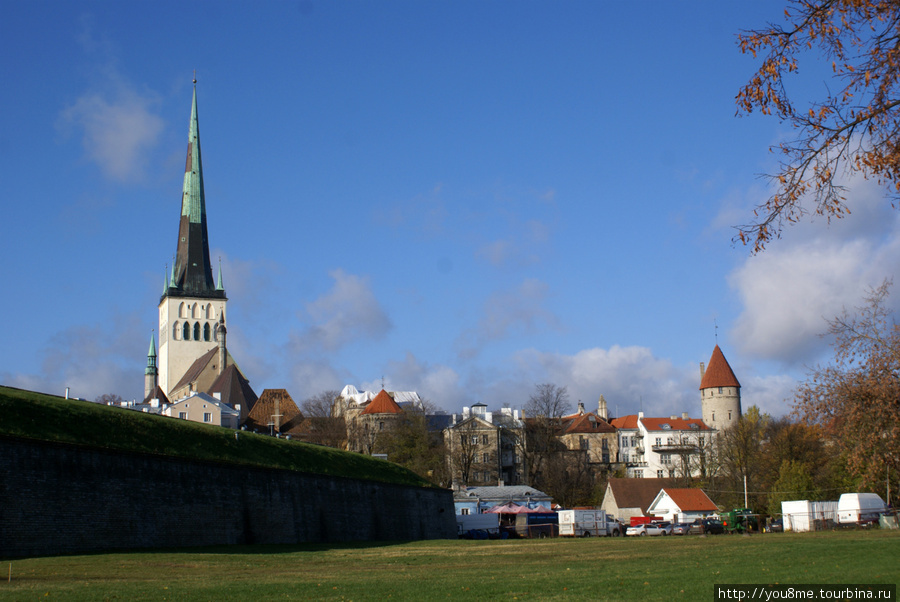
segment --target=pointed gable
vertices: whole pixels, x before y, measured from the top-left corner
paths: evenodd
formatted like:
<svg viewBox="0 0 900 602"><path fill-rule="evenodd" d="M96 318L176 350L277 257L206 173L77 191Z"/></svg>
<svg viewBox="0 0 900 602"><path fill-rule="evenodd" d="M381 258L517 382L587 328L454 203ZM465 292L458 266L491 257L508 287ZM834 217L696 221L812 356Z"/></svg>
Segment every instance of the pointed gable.
<svg viewBox="0 0 900 602"><path fill-rule="evenodd" d="M643 479L610 477L608 481L607 494L613 496L616 507L620 509L631 508L639 508L641 513L645 515L661 489L673 487L678 483L675 478L649 478Z"/></svg>
<svg viewBox="0 0 900 602"><path fill-rule="evenodd" d="M677 505L681 512L716 512L718 509L716 505L703 490L695 488L662 488L666 495Z"/></svg>
<svg viewBox="0 0 900 602"><path fill-rule="evenodd" d="M235 364L230 364L225 369L216 379L206 392L210 394L219 393L222 402L236 409L240 405L241 418L245 420L257 400L257 396L250 386L249 382L243 375Z"/></svg>
<svg viewBox="0 0 900 602"><path fill-rule="evenodd" d="M302 414L288 392L284 389L265 389L252 407L244 423L249 428L255 430L268 430L271 424L275 432L284 433L295 431L303 420Z"/></svg>
<svg viewBox="0 0 900 602"><path fill-rule="evenodd" d="M165 394L161 387L157 384L150 392L148 396L143 400L143 403L148 404L151 400L156 399L158 400L160 405L165 404L169 404L170 402L168 398Z"/></svg>
<svg viewBox="0 0 900 602"><path fill-rule="evenodd" d="M717 344L714 349L708 365L701 380L700 389L704 389L716 387L741 387L731 368Z"/></svg>
<svg viewBox="0 0 900 602"><path fill-rule="evenodd" d="M402 408L398 405L383 388L361 413L362 415L377 414L398 414L403 412Z"/></svg>

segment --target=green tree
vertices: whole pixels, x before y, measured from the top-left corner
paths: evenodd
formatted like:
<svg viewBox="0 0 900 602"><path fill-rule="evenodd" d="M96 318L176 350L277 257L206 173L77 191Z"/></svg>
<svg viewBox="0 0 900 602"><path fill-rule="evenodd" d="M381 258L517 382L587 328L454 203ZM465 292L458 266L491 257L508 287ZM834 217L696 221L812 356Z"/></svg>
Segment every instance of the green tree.
<svg viewBox="0 0 900 602"><path fill-rule="evenodd" d="M781 505L782 501L801 500L823 500L823 494L816 486L808 465L800 461L784 460L778 472L778 477L773 484L768 495L768 511L771 516L781 515Z"/></svg>
<svg viewBox="0 0 900 602"><path fill-rule="evenodd" d="M756 110L776 116L795 130L796 136L771 148L782 158L777 172L769 176L777 189L774 194L754 211L754 218L749 224L738 226L738 238L758 251L780 234L784 224L798 221L810 212L834 219L849 213L844 201L846 192L837 178L850 171L885 184L887 198L896 205L900 198L900 72L900 4L894 0L788 0L783 23L770 23L764 28L740 32L738 39L741 51L763 60L758 69L736 97L738 112L748 114ZM800 72L801 61L809 60L832 71L824 97L801 106L789 93L788 76Z"/></svg>

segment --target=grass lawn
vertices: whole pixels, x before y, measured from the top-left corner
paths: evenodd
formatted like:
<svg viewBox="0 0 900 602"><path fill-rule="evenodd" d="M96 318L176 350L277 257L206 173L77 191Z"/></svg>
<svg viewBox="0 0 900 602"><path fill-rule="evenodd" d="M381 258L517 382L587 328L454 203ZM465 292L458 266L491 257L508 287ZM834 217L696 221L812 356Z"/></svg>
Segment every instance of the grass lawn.
<svg viewBox="0 0 900 602"><path fill-rule="evenodd" d="M734 536L478 541L433 541L397 543L220 548L20 559L0 563L0 600L252 600L259 599L304 600L460 599L547 600L560 599L629 600L712 600L713 584L740 583L822 584L900 583L900 532L875 530Z"/></svg>
<svg viewBox="0 0 900 602"><path fill-rule="evenodd" d="M121 451L298 471L302 472L416 486L434 486L414 473L396 464L360 454L245 432L239 432L226 428L149 414L127 409L102 405L0 386L0 435Z"/></svg>

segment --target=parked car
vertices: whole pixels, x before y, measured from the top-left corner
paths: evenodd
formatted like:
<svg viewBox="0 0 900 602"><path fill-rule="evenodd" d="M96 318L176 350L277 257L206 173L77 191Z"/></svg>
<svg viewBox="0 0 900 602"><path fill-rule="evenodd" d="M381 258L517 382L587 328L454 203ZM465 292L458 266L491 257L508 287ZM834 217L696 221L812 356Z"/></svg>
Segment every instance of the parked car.
<svg viewBox="0 0 900 602"><path fill-rule="evenodd" d="M677 523L672 526L671 534L675 535L685 535L689 534L694 523Z"/></svg>
<svg viewBox="0 0 900 602"><path fill-rule="evenodd" d="M626 535L629 536L645 536L649 535L653 536L660 535L664 536L672 533L672 525L668 522L658 522L660 523L651 522L627 528Z"/></svg>
<svg viewBox="0 0 900 602"><path fill-rule="evenodd" d="M784 532L783 518L772 518L767 526L768 532L774 533L775 532Z"/></svg>
<svg viewBox="0 0 900 602"><path fill-rule="evenodd" d="M724 526L721 521L714 519L701 519L694 522L691 526L691 533L702 534L720 534L724 533Z"/></svg>

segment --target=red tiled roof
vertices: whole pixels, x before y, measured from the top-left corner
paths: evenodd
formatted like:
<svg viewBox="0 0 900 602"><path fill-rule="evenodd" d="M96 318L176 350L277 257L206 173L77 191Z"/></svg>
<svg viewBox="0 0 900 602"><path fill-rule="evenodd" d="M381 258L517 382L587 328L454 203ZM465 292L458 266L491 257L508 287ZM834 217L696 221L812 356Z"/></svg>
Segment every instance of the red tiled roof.
<svg viewBox="0 0 900 602"><path fill-rule="evenodd" d="M701 380L700 389L705 389L715 387L741 387L731 368L717 344L714 349L708 365Z"/></svg>
<svg viewBox="0 0 900 602"><path fill-rule="evenodd" d="M566 434L571 433L610 433L615 432L615 428L605 421L599 418L594 413L581 413L563 417L562 431Z"/></svg>
<svg viewBox="0 0 900 602"><path fill-rule="evenodd" d="M676 484L676 478L624 478L610 477L608 481L608 489L614 498L615 504L618 508L641 508L641 513L646 514L647 510L661 490Z"/></svg>
<svg viewBox="0 0 900 602"><path fill-rule="evenodd" d="M700 419L666 418L650 418L646 417L641 420L645 428L649 431L663 431L668 430L677 431L702 430L710 430L708 426ZM668 424L671 428L666 430L661 425ZM691 424L697 425L697 429L692 429Z"/></svg>
<svg viewBox="0 0 900 602"><path fill-rule="evenodd" d="M611 425L618 429L637 429L638 415L629 415L621 417L615 418L609 422Z"/></svg>
<svg viewBox="0 0 900 602"><path fill-rule="evenodd" d="M663 488L663 491L672 499L682 512L715 512L717 507L703 490L694 488Z"/></svg>
<svg viewBox="0 0 900 602"><path fill-rule="evenodd" d="M397 414L403 412L402 408L396 403L383 388L361 413L362 415L373 414Z"/></svg>

